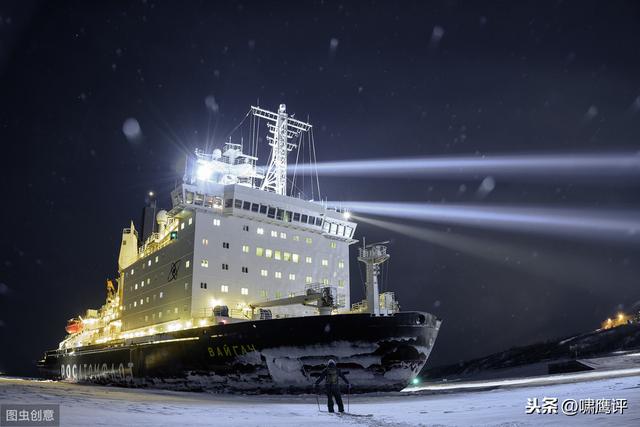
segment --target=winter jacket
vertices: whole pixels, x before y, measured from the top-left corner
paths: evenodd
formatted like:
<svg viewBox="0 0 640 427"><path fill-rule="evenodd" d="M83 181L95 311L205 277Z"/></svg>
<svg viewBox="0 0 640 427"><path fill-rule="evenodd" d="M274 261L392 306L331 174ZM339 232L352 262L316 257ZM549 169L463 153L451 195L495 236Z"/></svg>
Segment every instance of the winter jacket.
<svg viewBox="0 0 640 427"><path fill-rule="evenodd" d="M340 369L334 366L327 366L322 372L316 381L316 385L320 384L321 381L326 378L326 385L331 386L338 385L338 377L342 378L345 383L349 385L349 382L344 374Z"/></svg>

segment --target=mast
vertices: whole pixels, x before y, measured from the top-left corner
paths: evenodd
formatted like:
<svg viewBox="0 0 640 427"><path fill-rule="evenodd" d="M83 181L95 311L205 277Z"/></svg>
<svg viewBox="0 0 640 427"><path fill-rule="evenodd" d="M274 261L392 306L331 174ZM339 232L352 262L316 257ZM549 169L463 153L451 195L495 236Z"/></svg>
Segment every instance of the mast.
<svg viewBox="0 0 640 427"><path fill-rule="evenodd" d="M267 138L272 149L269 165L261 186L261 190L271 191L281 195L287 195L287 153L298 145L290 140L297 136L302 132L307 132L313 127L309 123L301 122L290 117L286 113L286 104L280 104L277 114L254 106L251 107L251 112L254 116L268 120L267 125L271 134Z"/></svg>
<svg viewBox="0 0 640 427"><path fill-rule="evenodd" d="M386 245L388 241L366 245L363 239L363 245L359 250L358 261L363 262L366 267L366 280L365 284L366 288L367 311L374 315L380 315L380 310L378 277L380 270L380 265L388 260L391 256L387 254L387 249Z"/></svg>

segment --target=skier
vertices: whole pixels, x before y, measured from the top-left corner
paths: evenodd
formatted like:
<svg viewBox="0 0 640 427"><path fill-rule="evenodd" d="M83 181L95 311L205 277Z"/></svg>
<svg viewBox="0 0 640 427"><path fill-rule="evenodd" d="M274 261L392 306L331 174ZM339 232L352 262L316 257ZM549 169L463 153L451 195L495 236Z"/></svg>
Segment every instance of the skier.
<svg viewBox="0 0 640 427"><path fill-rule="evenodd" d="M317 389L321 381L325 379L326 392L328 400L328 411L333 414L334 410L334 405L333 398L335 398L340 413L345 412L340 390L338 377L341 377L350 390L351 385L345 376L337 366L335 360L329 360L326 368L322 371L315 384L315 388Z"/></svg>

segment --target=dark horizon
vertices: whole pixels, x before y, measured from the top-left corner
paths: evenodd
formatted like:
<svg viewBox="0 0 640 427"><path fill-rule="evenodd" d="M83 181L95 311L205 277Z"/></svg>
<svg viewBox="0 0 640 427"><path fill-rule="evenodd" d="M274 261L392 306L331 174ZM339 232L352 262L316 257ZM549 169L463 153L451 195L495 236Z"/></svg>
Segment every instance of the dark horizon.
<svg viewBox="0 0 640 427"><path fill-rule="evenodd" d="M354 5L323 1L272 5L262 2L157 2L148 1L110 3L13 1L0 5L0 130L4 182L3 235L0 258L0 372L16 375L34 375L34 362L63 339L66 320L104 302L106 279L115 277L121 232L132 219L138 223L146 192L153 190L166 209L184 155L210 141L219 146L255 103L273 110L281 103L314 125L318 161L531 153L640 152L640 4L631 1L422 3L363 2ZM415 222L409 224L474 240L496 255L490 259L432 244L360 222L356 239L391 240L388 279L403 309L429 311L444 321L427 367L454 363L513 347L592 330L618 311L640 310L638 239L620 241L481 229L469 226ZM320 177L322 193L328 200L453 203L640 211L640 183L636 175L626 180L547 178L543 180L495 179L495 187L479 200L476 193L485 176L467 178L371 177ZM351 248L351 302L363 298L361 280L355 249ZM142 137L132 141L123 134L124 123L132 117L139 123ZM501 255L504 246L515 250Z"/></svg>

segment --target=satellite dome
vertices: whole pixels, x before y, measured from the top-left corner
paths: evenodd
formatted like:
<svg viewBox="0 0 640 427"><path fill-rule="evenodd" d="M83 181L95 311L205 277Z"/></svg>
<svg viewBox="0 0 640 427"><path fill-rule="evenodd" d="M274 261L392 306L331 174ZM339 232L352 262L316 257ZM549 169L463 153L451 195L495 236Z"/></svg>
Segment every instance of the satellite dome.
<svg viewBox="0 0 640 427"><path fill-rule="evenodd" d="M157 223L160 224L166 224L168 220L168 214L166 210L159 210L156 216Z"/></svg>
<svg viewBox="0 0 640 427"><path fill-rule="evenodd" d="M222 154L221 150L216 148L216 149L213 150L212 157L215 160L220 159L222 156Z"/></svg>

